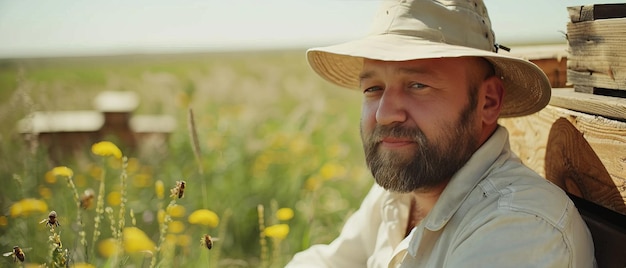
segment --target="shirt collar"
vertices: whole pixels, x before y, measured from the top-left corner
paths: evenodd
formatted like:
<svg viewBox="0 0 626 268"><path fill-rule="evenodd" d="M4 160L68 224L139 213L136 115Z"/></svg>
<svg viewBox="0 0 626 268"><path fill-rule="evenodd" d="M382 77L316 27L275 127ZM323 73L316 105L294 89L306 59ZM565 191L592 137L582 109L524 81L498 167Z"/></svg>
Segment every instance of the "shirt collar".
<svg viewBox="0 0 626 268"><path fill-rule="evenodd" d="M488 140L477 150L463 167L455 173L432 209L424 220L424 227L432 231L437 231L444 227L470 193L485 176L502 154L509 152L508 133L504 127L499 126Z"/></svg>

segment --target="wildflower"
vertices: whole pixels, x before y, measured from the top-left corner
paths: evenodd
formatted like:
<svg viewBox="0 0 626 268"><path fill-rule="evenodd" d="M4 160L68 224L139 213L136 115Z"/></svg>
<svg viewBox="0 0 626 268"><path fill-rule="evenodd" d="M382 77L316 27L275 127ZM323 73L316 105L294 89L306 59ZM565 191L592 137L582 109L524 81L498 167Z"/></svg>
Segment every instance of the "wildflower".
<svg viewBox="0 0 626 268"><path fill-rule="evenodd" d="M189 235L178 235L176 240L176 244L182 247L188 247L191 241L191 239Z"/></svg>
<svg viewBox="0 0 626 268"><path fill-rule="evenodd" d="M292 219L294 215L294 211L290 208L280 208L276 213L277 218L282 221L286 221Z"/></svg>
<svg viewBox="0 0 626 268"><path fill-rule="evenodd" d="M50 188L40 185L38 188L38 192L41 197L45 199L50 199L52 196L52 190Z"/></svg>
<svg viewBox="0 0 626 268"><path fill-rule="evenodd" d="M178 205L174 204L176 205L168 206L167 209L167 213L172 217L179 217L177 218L183 217L185 216L186 210L184 206Z"/></svg>
<svg viewBox="0 0 626 268"><path fill-rule="evenodd" d="M140 229L136 227L127 227L123 229L123 240L124 248L127 252L132 253L146 251L154 251L156 247L154 242Z"/></svg>
<svg viewBox="0 0 626 268"><path fill-rule="evenodd" d="M83 263L76 263L71 267L78 268L96 268L96 266L92 265L93 264Z"/></svg>
<svg viewBox="0 0 626 268"><path fill-rule="evenodd" d="M189 223L194 224L199 224L207 226L214 228L215 227L219 224L219 219L218 215L214 212L206 209L201 209L194 211L188 218Z"/></svg>
<svg viewBox="0 0 626 268"><path fill-rule="evenodd" d="M98 247L98 251L103 258L108 258L115 255L116 254L118 249L117 247L117 243L116 239L112 238L108 238L103 240L99 242Z"/></svg>
<svg viewBox="0 0 626 268"><path fill-rule="evenodd" d="M334 163L326 163L321 167L320 172L319 172L323 179L326 180L333 179L331 178L342 176L345 174L345 168L342 166L338 164Z"/></svg>
<svg viewBox="0 0 626 268"><path fill-rule="evenodd" d="M164 184L161 180L157 180L155 183L155 192L157 196L159 199L163 199L164 195Z"/></svg>
<svg viewBox="0 0 626 268"><path fill-rule="evenodd" d="M113 143L109 141L102 141L92 145L91 149L92 151L95 155L104 156L113 156L118 159L122 158L122 153L120 149Z"/></svg>
<svg viewBox="0 0 626 268"><path fill-rule="evenodd" d="M50 171L46 172L44 176L45 183L52 184L56 183L57 179L55 175L51 169Z"/></svg>
<svg viewBox="0 0 626 268"><path fill-rule="evenodd" d="M121 193L116 191L111 191L107 196L107 203L112 206L119 206L121 203Z"/></svg>
<svg viewBox="0 0 626 268"><path fill-rule="evenodd" d="M166 213L163 209L159 209L157 213L157 221L160 223L164 223L165 221Z"/></svg>
<svg viewBox="0 0 626 268"><path fill-rule="evenodd" d="M39 212L43 213L48 211L48 206L44 201L36 199L28 198L27 199L23 199L13 204L10 209L10 214L12 217L25 216L31 213L35 212Z"/></svg>
<svg viewBox="0 0 626 268"><path fill-rule="evenodd" d="M264 234L268 237L281 240L285 238L289 232L289 225L285 224L275 224L277 225L272 225L265 228L264 230Z"/></svg>
<svg viewBox="0 0 626 268"><path fill-rule="evenodd" d="M59 166L54 168L51 171L54 176L59 176L72 177L73 175L73 170L65 166Z"/></svg>
<svg viewBox="0 0 626 268"><path fill-rule="evenodd" d="M168 225L168 229L170 233L180 233L184 231L185 227L184 223L180 221L170 221Z"/></svg>

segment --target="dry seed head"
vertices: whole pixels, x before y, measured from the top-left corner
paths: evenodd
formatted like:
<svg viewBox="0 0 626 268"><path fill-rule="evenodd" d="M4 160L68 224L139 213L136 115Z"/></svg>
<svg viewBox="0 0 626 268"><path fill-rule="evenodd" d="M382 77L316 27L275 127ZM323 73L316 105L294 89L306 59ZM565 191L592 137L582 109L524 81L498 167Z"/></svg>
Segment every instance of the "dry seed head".
<svg viewBox="0 0 626 268"><path fill-rule="evenodd" d="M176 182L176 186L170 190L171 194L170 197L175 198L181 198L185 195L184 194L186 183L186 182L182 180Z"/></svg>

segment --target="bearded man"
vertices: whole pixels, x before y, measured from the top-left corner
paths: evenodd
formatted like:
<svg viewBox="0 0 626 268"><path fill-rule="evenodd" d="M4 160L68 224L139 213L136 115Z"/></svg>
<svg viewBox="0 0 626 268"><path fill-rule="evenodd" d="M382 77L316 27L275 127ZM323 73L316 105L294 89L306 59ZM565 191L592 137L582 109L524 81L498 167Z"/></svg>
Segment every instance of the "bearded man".
<svg viewBox="0 0 626 268"><path fill-rule="evenodd" d="M376 182L357 211L347 221L339 237L327 245L316 245L295 255L287 267L595 267L592 239L586 225L571 201L563 191L524 165L510 149L507 130L498 124L498 118L529 115L542 109L549 101L551 89L547 77L537 66L527 61L498 53L486 8L481 0L385 0L374 20L371 34L361 39L333 46L307 50L308 62L317 74L336 85L360 90L363 94L361 133L367 163Z"/></svg>

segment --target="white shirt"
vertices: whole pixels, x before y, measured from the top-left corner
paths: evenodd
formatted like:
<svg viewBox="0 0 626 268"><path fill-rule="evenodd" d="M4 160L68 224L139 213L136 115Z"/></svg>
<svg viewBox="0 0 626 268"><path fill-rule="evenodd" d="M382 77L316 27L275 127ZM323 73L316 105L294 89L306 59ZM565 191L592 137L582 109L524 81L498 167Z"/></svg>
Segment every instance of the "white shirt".
<svg viewBox="0 0 626 268"><path fill-rule="evenodd" d="M372 188L357 211L349 218L338 237L328 245L315 245L304 251L296 254L287 267L489 267L595 267L594 249L591 236L583 220L571 201L563 191L528 168L511 152L508 140L508 133L504 127L499 127L489 140L478 149L465 166L455 174L428 215L405 237L410 204L410 194L391 193L376 185Z"/></svg>

